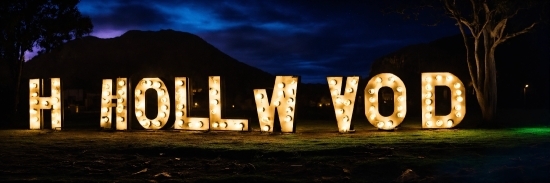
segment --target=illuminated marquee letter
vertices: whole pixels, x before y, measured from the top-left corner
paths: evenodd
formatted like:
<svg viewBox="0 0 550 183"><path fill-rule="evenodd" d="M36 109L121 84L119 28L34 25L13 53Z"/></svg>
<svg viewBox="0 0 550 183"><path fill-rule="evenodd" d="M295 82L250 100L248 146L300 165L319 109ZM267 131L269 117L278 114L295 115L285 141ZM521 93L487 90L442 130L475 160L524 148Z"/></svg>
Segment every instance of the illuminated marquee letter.
<svg viewBox="0 0 550 183"><path fill-rule="evenodd" d="M144 129L159 129L163 127L166 123L168 119L170 112L170 98L166 87L162 80L158 78L143 78L138 84L135 89L135 114L138 121ZM153 89L156 91L157 95L158 112L156 117L154 119L150 119L146 117L145 92L149 89Z"/></svg>
<svg viewBox="0 0 550 183"><path fill-rule="evenodd" d="M221 107L222 103L221 98L221 91L220 86L221 82L219 76L209 76L209 96L210 104L209 106L210 112L211 130L220 130L227 131L225 130L238 131L248 131L248 120L244 119L221 119Z"/></svg>
<svg viewBox="0 0 550 183"><path fill-rule="evenodd" d="M352 77L347 77L346 83L344 91L344 95L341 95L342 77L326 77L329 84L329 90L330 90L334 108L338 126L339 132L348 132L350 129L351 121L354 108L355 101L357 90L359 78L357 75Z"/></svg>
<svg viewBox="0 0 550 183"><path fill-rule="evenodd" d="M40 97L41 93L41 89L42 79L29 79L29 86L30 87L29 94L29 98L30 106L29 104L30 122L30 129L43 129L42 109L51 109L51 128L60 130L62 126L61 109L62 107L60 79L58 78L51 78L51 97Z"/></svg>
<svg viewBox="0 0 550 183"><path fill-rule="evenodd" d="M126 78L117 78L116 87L116 92L113 96L112 92L114 87L113 86L112 79L104 79L103 82L102 93L101 112L100 127L104 129L111 129L112 123L112 108L115 107L116 121L116 130L126 130L128 125L127 110L127 88L128 83ZM116 99L116 104L111 103L113 99Z"/></svg>
<svg viewBox="0 0 550 183"><path fill-rule="evenodd" d="M435 73L422 73L422 128L451 128L455 126L461 122L464 117L466 111L465 102L465 89L463 84L459 78L454 75L450 73L444 72L439 72ZM446 86L450 88L451 92L451 113L445 116L435 116L435 96L434 91L435 86Z"/></svg>
<svg viewBox="0 0 550 183"><path fill-rule="evenodd" d="M187 92L189 91L188 78L184 77L175 77L175 92L176 90L175 99L175 103L176 107L175 112L176 121L175 119L174 129L193 130L202 130L204 131L209 130L210 125L209 124L209 118L203 118L189 117L189 111L190 109L187 104L188 96Z"/></svg>
<svg viewBox="0 0 550 183"><path fill-rule="evenodd" d="M295 111L296 99L296 95L298 80L298 76L277 76L276 78L272 96L271 103L268 101L267 94L265 89L255 89L254 92L258 115L261 131L266 132L273 132L274 118L274 112L277 107L281 129L282 132L295 132L294 115Z"/></svg>
<svg viewBox="0 0 550 183"><path fill-rule="evenodd" d="M405 86L403 82L400 78L395 75L391 73L382 73L375 76L369 80L364 92L365 100L365 113L370 123L380 129L389 130L393 129L400 124L403 120L405 116L407 111L406 98L406 90ZM379 114L379 103L378 99L379 91L381 87L390 87L393 91L393 96L394 106L393 113L389 116L383 116Z"/></svg>

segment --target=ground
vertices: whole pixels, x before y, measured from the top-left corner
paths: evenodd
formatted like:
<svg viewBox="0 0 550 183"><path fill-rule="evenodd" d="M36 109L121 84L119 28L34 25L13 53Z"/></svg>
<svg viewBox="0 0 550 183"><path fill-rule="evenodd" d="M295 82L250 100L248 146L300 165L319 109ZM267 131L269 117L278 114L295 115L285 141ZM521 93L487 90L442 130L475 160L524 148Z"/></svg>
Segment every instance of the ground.
<svg viewBox="0 0 550 183"><path fill-rule="evenodd" d="M550 178L550 127L544 124L512 126L495 129L460 128L454 129L424 130L419 128L419 124L412 122L393 131L378 131L364 120L358 119L353 121L356 125L356 133L342 134L336 132L336 120L304 121L297 126L297 133L288 134L278 133L262 133L255 129L250 132L200 132L178 131L140 131L116 132L91 129L68 129L60 131L42 130L0 130L0 181L111 182L334 182L548 182Z"/></svg>

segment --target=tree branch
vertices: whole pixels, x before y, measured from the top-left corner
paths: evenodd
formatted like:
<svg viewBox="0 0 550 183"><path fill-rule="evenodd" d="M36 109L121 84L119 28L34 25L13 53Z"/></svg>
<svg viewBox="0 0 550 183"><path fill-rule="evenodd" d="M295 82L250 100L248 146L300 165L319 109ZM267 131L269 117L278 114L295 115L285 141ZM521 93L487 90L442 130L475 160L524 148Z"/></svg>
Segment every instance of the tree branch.
<svg viewBox="0 0 550 183"><path fill-rule="evenodd" d="M537 23L538 22L535 22L533 23L529 26L520 31L517 32L512 34L508 34L504 37L497 40L498 45L499 44L506 41L507 39L512 38L525 33L529 32Z"/></svg>

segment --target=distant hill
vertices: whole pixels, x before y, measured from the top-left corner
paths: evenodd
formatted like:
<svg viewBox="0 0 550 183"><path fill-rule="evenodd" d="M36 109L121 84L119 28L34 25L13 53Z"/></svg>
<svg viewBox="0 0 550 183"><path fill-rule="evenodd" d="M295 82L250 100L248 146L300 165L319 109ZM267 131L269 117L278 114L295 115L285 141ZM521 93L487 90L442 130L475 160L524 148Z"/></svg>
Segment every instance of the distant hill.
<svg viewBox="0 0 550 183"><path fill-rule="evenodd" d="M169 92L173 93L174 77L190 77L194 88L208 91L207 76L220 76L225 83L225 87L222 92L227 96L231 104L236 97L242 100L249 98L253 99L253 88L272 88L275 77L268 73L238 61L222 52L199 37L193 34L171 30L151 31L134 31L127 32L119 37L107 39L102 39L95 37L87 37L77 40L71 41L50 53L37 56L24 65L23 81L29 78L41 78L62 77L64 89L80 89L90 93L100 93L102 83L102 79L115 79L119 77L125 77L130 79L134 87L140 79L146 77L160 77L169 87ZM203 92L202 98L207 98L207 92Z"/></svg>
<svg viewBox="0 0 550 183"><path fill-rule="evenodd" d="M206 80L207 76L220 75L223 79L239 84L239 87L263 86L267 80L272 85L274 77L268 73L238 61L225 54L196 35L171 30L151 31L137 31L133 30L118 37L107 39L102 39L95 37L86 37L82 39L69 42L51 53L37 56L25 64L24 76L29 78L38 77L62 77L66 86L85 88L93 84L80 82L91 79L97 79L123 77L138 79L142 77L162 77L171 78L177 76L184 76ZM205 85L199 81L200 85Z"/></svg>
<svg viewBox="0 0 550 183"><path fill-rule="evenodd" d="M497 47L496 55L499 108L550 108L550 103L550 85L549 66L550 60L548 36L545 32L547 28L511 39ZM461 35L457 35L440 39L427 43L408 46L378 59L373 62L368 79L379 73L392 72L399 76L406 84L408 95L408 110L412 110L411 114L420 115L420 77L422 72L451 72L460 78L466 85L470 85L467 89L468 97L467 105L474 108L468 112L476 112L479 108L470 84L471 80L467 68L464 45ZM524 87L527 83L529 85L524 101Z"/></svg>

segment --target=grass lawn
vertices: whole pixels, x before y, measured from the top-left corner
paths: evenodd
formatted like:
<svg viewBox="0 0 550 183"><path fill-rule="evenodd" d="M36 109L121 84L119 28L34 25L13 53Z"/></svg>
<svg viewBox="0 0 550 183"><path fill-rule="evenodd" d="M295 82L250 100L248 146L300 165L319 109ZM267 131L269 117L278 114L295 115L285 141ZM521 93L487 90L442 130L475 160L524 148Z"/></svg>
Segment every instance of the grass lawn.
<svg viewBox="0 0 550 183"><path fill-rule="evenodd" d="M79 129L58 131L42 130L0 130L0 181L134 182L325 182L550 182L550 127L543 125L524 127L510 127L495 129L457 129L427 130L419 129L420 124L410 123L394 131L378 131L364 120L354 121L357 132L348 134L337 133L335 120L305 121L299 124L295 134L261 133L255 129L251 132L215 132L145 131L115 132Z"/></svg>

